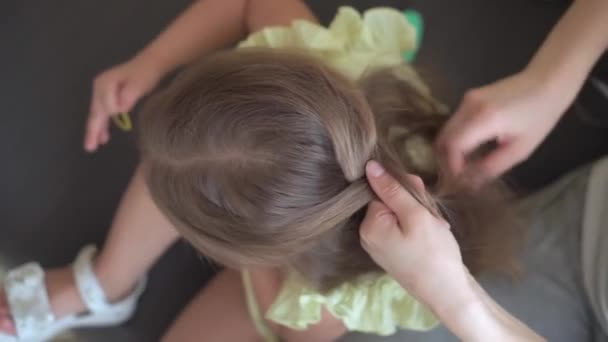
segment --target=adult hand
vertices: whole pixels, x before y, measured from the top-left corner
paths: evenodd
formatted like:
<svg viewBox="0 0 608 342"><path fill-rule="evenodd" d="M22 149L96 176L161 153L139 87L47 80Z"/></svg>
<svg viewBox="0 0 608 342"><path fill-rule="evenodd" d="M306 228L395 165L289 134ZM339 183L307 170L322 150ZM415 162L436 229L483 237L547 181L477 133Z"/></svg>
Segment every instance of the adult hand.
<svg viewBox="0 0 608 342"><path fill-rule="evenodd" d="M483 87L471 90L466 94L459 108L443 129L437 141L437 147L440 161L451 177L466 175L465 179L479 184L499 176L517 164L527 159L553 128L574 97L555 90L555 86L543 83L541 78L531 71L524 71ZM488 142L495 142L495 147L475 157L475 152L480 152L481 147Z"/></svg>
<svg viewBox="0 0 608 342"><path fill-rule="evenodd" d="M417 297L425 302L443 301L436 293L448 293L440 289L447 283L453 283L460 279L466 282L467 272L462 262L460 250L447 222L443 219L434 215L422 205L375 161L369 161L366 170L368 179L372 188L380 200L370 204L365 218L360 228L361 241L364 248L377 263ZM425 191L423 182L419 177L409 176L408 178L414 188L421 193Z"/></svg>
<svg viewBox="0 0 608 342"><path fill-rule="evenodd" d="M372 258L413 295L431 309L448 329L463 341L545 341L543 339L495 303L471 276L463 265L459 247L447 224L444 220L433 215L393 178L386 173L378 163L370 161L365 169L371 186L380 199L371 203L360 229L362 245ZM419 177L410 176L409 180L417 192L424 192L424 186Z"/></svg>

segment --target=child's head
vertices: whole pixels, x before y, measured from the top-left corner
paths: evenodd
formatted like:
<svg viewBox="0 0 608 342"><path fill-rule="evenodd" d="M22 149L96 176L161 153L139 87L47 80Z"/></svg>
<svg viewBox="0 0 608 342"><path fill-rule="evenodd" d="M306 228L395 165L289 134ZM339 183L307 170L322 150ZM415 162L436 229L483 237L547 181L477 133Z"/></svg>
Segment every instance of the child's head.
<svg viewBox="0 0 608 342"><path fill-rule="evenodd" d="M352 277L378 268L360 246L358 230L367 205L374 198L364 175L365 163L372 158L381 161L392 175L402 180L406 172L420 174L432 190L439 177L435 166L418 153L403 152L402 147L424 153L443 121L432 101L409 83L386 71L374 73L360 84L351 82L314 59L293 53L263 50L224 52L208 57L188 70L171 85L148 102L140 120L141 145L147 169L147 179L154 200L186 239L204 254L222 263L235 266L268 265L293 267L318 288L326 289ZM489 221L482 215L471 215L478 207L474 198L482 195L468 196L463 203L442 202L429 194L415 194L429 208L447 215L453 225L463 222L471 226L459 230L463 255L469 266L482 265L487 253L479 252L490 247L495 250L501 242L486 231L497 227L481 227ZM472 250L467 254L467 239Z"/></svg>

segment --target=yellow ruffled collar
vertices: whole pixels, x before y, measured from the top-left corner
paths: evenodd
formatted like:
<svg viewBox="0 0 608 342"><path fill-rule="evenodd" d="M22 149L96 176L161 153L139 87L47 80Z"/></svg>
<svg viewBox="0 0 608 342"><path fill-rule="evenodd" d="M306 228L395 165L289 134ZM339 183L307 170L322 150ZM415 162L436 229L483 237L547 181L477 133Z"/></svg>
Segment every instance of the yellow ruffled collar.
<svg viewBox="0 0 608 342"><path fill-rule="evenodd" d="M362 14L352 7L341 7L328 28L306 20L296 20L289 26L279 26L267 28L253 34L239 44L238 48L253 47L286 48L299 49L320 57L334 68L353 79L359 79L368 68L379 66L391 66L403 63L403 54L416 50L418 44L416 30L403 13L395 9L382 7L368 10Z"/></svg>

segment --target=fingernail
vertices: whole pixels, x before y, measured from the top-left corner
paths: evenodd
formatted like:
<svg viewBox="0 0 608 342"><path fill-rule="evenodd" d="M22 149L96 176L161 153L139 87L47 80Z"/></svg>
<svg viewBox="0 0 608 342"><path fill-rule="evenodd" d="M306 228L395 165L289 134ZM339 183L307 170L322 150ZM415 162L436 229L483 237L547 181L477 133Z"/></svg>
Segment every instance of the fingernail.
<svg viewBox="0 0 608 342"><path fill-rule="evenodd" d="M368 168L369 174L373 177L378 177L382 175L385 171L383 167L377 162L372 160L368 164Z"/></svg>

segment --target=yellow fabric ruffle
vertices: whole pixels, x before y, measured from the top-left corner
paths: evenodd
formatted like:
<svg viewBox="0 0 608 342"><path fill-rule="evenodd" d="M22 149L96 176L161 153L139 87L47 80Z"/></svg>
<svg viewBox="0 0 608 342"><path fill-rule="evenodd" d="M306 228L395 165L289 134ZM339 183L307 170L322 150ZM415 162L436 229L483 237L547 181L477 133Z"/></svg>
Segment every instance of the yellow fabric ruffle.
<svg viewBox="0 0 608 342"><path fill-rule="evenodd" d="M341 320L349 330L386 336L395 333L398 328L422 331L430 330L437 325L438 321L428 309L420 303L387 274L370 274L361 276L352 282L345 283L325 294L321 294L307 286L295 273L291 273L286 280L279 295L266 314L266 318L272 321L296 330L302 330L321 321L322 308L326 308L333 316Z"/></svg>
<svg viewBox="0 0 608 342"><path fill-rule="evenodd" d="M401 65L396 71L399 77L409 82L424 94L430 96L430 92L411 67L404 64L404 53L416 50L418 42L415 28L400 11L389 8L373 8L362 14L350 7L342 7L328 28L305 20L296 20L289 26L267 28L251 35L237 46L241 48L254 47L280 48L300 50L319 58L330 66L353 80L358 80L368 69ZM439 323L428 310L387 274L370 274L359 277L354 281L343 284L324 295L310 287L294 273L289 274L279 295L265 315L268 320L298 330L302 330L320 321L322 309L326 308L332 315L343 321L348 330L383 335L393 334L398 328L414 330L429 330ZM419 157L427 160L426 154Z"/></svg>
<svg viewBox="0 0 608 342"><path fill-rule="evenodd" d="M336 16L328 28L305 20L295 20L290 26L278 27L270 27L250 35L247 39L240 43L238 47L260 47L300 49L319 57L337 70L354 80L358 80L368 68L402 64L404 53L416 50L417 42L416 29L407 19L403 13L394 9L381 7L368 10L362 14L352 7L341 7Z"/></svg>

